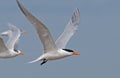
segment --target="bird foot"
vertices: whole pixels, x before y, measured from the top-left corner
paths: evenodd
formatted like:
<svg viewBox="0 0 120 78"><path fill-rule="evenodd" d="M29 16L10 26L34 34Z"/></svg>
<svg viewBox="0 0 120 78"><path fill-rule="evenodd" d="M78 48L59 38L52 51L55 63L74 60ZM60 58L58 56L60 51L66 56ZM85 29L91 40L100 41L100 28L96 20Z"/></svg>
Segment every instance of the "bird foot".
<svg viewBox="0 0 120 78"><path fill-rule="evenodd" d="M43 62L39 65L41 65L45 64L48 60L44 59L43 58Z"/></svg>

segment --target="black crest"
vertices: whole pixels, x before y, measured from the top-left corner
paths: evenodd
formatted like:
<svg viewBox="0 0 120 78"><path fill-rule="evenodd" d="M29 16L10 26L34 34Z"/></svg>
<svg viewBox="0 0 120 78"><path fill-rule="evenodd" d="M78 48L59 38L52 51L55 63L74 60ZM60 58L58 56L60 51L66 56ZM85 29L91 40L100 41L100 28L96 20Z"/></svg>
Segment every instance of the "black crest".
<svg viewBox="0 0 120 78"><path fill-rule="evenodd" d="M15 52L18 52L18 50L14 49Z"/></svg>
<svg viewBox="0 0 120 78"><path fill-rule="evenodd" d="M62 49L68 52L75 52L73 50L69 49Z"/></svg>

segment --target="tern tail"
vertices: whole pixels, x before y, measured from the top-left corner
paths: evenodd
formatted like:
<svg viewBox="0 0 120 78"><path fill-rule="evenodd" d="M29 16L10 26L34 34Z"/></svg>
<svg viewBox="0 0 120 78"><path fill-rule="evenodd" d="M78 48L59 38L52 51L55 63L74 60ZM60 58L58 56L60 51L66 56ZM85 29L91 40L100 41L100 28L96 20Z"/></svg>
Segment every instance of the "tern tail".
<svg viewBox="0 0 120 78"><path fill-rule="evenodd" d="M32 61L28 62L29 63L33 63L39 61L40 61L39 57L38 59L36 59Z"/></svg>

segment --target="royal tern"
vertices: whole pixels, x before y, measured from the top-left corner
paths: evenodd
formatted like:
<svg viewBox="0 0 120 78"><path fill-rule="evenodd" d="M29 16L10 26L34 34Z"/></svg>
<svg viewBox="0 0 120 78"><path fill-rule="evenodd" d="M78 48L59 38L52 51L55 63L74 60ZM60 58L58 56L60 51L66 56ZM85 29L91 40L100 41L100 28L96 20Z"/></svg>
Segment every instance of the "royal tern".
<svg viewBox="0 0 120 78"><path fill-rule="evenodd" d="M21 34L27 34L27 32L22 30L18 28L14 25L10 23L8 23L9 30L5 31L0 34L2 36L8 36L9 38L6 44L6 45L8 49L11 45L12 44L11 41L14 36L14 35L16 32L12 30L16 30L18 33L17 32L18 37L16 37L15 46L14 44L14 49L16 49L17 51L19 41L20 39Z"/></svg>
<svg viewBox="0 0 120 78"><path fill-rule="evenodd" d="M9 24L9 28L10 30L3 32L0 34L2 36L8 36L9 38L6 44L4 42L0 36L0 58L10 58L14 57L18 55L24 55L24 53L19 50L17 50L17 44L18 46L19 36L20 38L21 34L25 34L27 32L22 32L20 29L15 26L11 24Z"/></svg>
<svg viewBox="0 0 120 78"><path fill-rule="evenodd" d="M22 4L18 2L20 1L16 0L19 7L28 20L32 23L36 30L41 41L43 45L44 50L44 54L37 58L37 59L30 62L28 63L32 63L38 61L42 61L41 64L41 65L45 63L49 60L54 60L63 58L68 56L75 55L80 55L80 53L72 50L70 49L65 49L65 47L67 43L71 37L74 33L77 28L78 22L79 24L79 19L80 15L78 7L77 9L76 9L65 30L61 36L60 36L56 42L56 43L54 42L52 37L47 27L40 21L34 16L29 12L28 12L26 8L24 8Z"/></svg>

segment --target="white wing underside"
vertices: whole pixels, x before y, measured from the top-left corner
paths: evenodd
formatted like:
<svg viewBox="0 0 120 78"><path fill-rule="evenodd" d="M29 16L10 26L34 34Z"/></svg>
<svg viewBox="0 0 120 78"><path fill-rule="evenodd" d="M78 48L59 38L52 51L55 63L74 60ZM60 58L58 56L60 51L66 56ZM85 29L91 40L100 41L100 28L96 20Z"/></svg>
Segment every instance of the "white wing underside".
<svg viewBox="0 0 120 78"><path fill-rule="evenodd" d="M18 50L18 47L20 39L19 39L17 40L16 41L14 47L15 50Z"/></svg>
<svg viewBox="0 0 120 78"><path fill-rule="evenodd" d="M15 26L11 24L7 24L9 25L9 29L12 31L9 37L9 39L6 44L7 48L12 49L17 49L17 47L20 35L21 35L21 33L20 29L19 29Z"/></svg>
<svg viewBox="0 0 120 78"><path fill-rule="evenodd" d="M80 17L80 13L78 8L76 8L70 20L64 30L64 31L56 41L56 44L58 48L65 48L67 44L70 39L74 34L77 29L79 23Z"/></svg>

